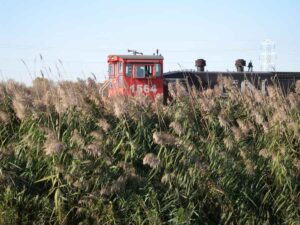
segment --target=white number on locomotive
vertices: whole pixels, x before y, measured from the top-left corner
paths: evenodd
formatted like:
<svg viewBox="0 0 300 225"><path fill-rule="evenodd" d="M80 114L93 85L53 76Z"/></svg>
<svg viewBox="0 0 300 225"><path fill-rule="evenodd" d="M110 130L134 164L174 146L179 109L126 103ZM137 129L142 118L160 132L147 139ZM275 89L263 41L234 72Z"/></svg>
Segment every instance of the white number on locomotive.
<svg viewBox="0 0 300 225"><path fill-rule="evenodd" d="M158 92L157 91L156 85L150 85L152 86L146 85L138 84L140 85L131 85L130 87L130 91L133 92L142 93L142 92L146 93L150 93L150 92L154 93Z"/></svg>

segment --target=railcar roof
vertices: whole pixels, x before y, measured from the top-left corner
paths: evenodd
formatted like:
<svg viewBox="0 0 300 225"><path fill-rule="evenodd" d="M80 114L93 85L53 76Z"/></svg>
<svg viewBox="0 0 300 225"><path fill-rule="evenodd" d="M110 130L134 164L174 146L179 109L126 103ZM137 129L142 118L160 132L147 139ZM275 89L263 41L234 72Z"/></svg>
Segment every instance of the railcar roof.
<svg viewBox="0 0 300 225"><path fill-rule="evenodd" d="M257 78L264 79L268 79L272 78L282 80L300 80L300 72L259 72L261 71L253 72L218 72L214 71L210 72L185 71L173 71L171 72L167 72L163 74L164 79L169 80L181 79L192 78L201 78L205 79L216 80L220 76L224 76L231 77L234 79L240 80L245 78L250 79Z"/></svg>

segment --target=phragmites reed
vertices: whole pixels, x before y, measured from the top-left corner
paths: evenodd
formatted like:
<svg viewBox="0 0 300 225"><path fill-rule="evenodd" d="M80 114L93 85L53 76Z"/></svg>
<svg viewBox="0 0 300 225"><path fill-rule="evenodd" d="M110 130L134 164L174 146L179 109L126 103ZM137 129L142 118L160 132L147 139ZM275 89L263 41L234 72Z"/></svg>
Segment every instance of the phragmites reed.
<svg viewBox="0 0 300 225"><path fill-rule="evenodd" d="M231 149L234 145L234 143L232 139L233 138L227 137L223 139L224 145L225 145L227 149Z"/></svg>
<svg viewBox="0 0 300 225"><path fill-rule="evenodd" d="M111 184L110 191L112 194L120 192L124 190L127 182L128 177L124 175L123 175L119 177L118 178L112 185Z"/></svg>
<svg viewBox="0 0 300 225"><path fill-rule="evenodd" d="M292 160L294 161L292 162L294 167L296 168L299 173L300 171L300 160L296 158Z"/></svg>
<svg viewBox="0 0 300 225"><path fill-rule="evenodd" d="M229 124L226 120L224 115L220 114L218 117L219 122L222 127L225 128L229 127Z"/></svg>
<svg viewBox="0 0 300 225"><path fill-rule="evenodd" d="M238 141L242 139L243 135L243 133L240 128L234 126L230 128L232 129L231 130L233 134L235 139Z"/></svg>
<svg viewBox="0 0 300 225"><path fill-rule="evenodd" d="M89 115L91 111L91 105L86 102L86 100L89 96L89 91L87 84L83 81L79 80L77 83L69 81L64 81L59 83L57 88L53 91L54 105L57 112L61 114L65 113L70 109L77 108L75 109L87 115Z"/></svg>
<svg viewBox="0 0 300 225"><path fill-rule="evenodd" d="M240 150L240 155L245 161L247 158L247 154L245 150Z"/></svg>
<svg viewBox="0 0 300 225"><path fill-rule="evenodd" d="M257 167L258 166L255 166L253 162L251 160L247 159L246 161L245 159L245 167L248 174L253 175L254 175L255 171Z"/></svg>
<svg viewBox="0 0 300 225"><path fill-rule="evenodd" d="M262 103L264 101L264 97L262 93L260 92L262 91L256 90L254 92L254 98L257 103Z"/></svg>
<svg viewBox="0 0 300 225"><path fill-rule="evenodd" d="M250 127L249 122L242 121L241 119L238 119L237 122L239 126L239 127L244 135L247 135L249 132L250 131Z"/></svg>
<svg viewBox="0 0 300 225"><path fill-rule="evenodd" d="M128 107L126 105L126 101L121 101L123 100L121 99L126 100L122 98L118 99L114 99L116 100L113 102L113 109L114 115L118 118L120 118L125 115L128 111Z"/></svg>
<svg viewBox="0 0 300 225"><path fill-rule="evenodd" d="M24 92L25 93L23 93L16 91L15 90L12 105L13 103L13 108L17 116L20 120L22 120L30 116L31 114L32 104L32 100L30 95Z"/></svg>
<svg viewBox="0 0 300 225"><path fill-rule="evenodd" d="M171 96L168 100L158 96L155 100L142 95L136 96L99 97L99 85L94 79L85 80L52 82L44 78L36 78L31 88L10 80L0 85L0 224L164 224L299 224L299 196L300 156L299 152L300 136L300 92L297 87L285 96L276 83L268 89L268 95L249 86L242 93L235 80L224 77L219 77L220 82L213 88L183 86L178 82L170 85Z"/></svg>
<svg viewBox="0 0 300 225"><path fill-rule="evenodd" d="M135 179L136 181L141 178L139 177L134 174L124 174L120 176L110 185L107 185L100 190L100 195L108 197L114 194L117 194L124 191L126 187L126 186L130 179Z"/></svg>
<svg viewBox="0 0 300 225"><path fill-rule="evenodd" d="M297 97L295 93L289 93L287 97L288 101L290 105L291 109L296 109L298 107L299 103L297 99Z"/></svg>
<svg viewBox="0 0 300 225"><path fill-rule="evenodd" d="M9 123L11 118L10 117L9 113L8 113L4 111L0 111L0 123L4 123L5 124Z"/></svg>
<svg viewBox="0 0 300 225"><path fill-rule="evenodd" d="M160 159L155 155L153 153L149 153L145 155L143 159L143 165L148 165L152 168L156 168L155 169L159 167L161 163Z"/></svg>
<svg viewBox="0 0 300 225"><path fill-rule="evenodd" d="M5 93L5 87L3 83L0 83L0 101L3 99L6 94Z"/></svg>
<svg viewBox="0 0 300 225"><path fill-rule="evenodd" d="M269 97L274 100L278 98L279 96L279 94L277 88L273 86L267 86L267 89Z"/></svg>
<svg viewBox="0 0 300 225"><path fill-rule="evenodd" d="M101 151L99 146L95 144L91 144L85 147L85 151L90 155L94 157L98 157L101 156Z"/></svg>
<svg viewBox="0 0 300 225"><path fill-rule="evenodd" d="M262 125L264 121L264 119L261 114L258 113L260 112L255 111L254 113L255 121L258 125Z"/></svg>
<svg viewBox="0 0 300 225"><path fill-rule="evenodd" d="M297 94L300 94L300 80L297 80L295 86L295 90Z"/></svg>
<svg viewBox="0 0 300 225"><path fill-rule="evenodd" d="M264 133L268 133L270 131L270 127L268 123L266 122L265 121L262 125L263 127Z"/></svg>
<svg viewBox="0 0 300 225"><path fill-rule="evenodd" d="M176 97L176 85L172 84L174 83L169 83L168 86L169 95L174 98Z"/></svg>
<svg viewBox="0 0 300 225"><path fill-rule="evenodd" d="M166 184L171 180L171 175L167 173L163 175L161 179L161 183Z"/></svg>
<svg viewBox="0 0 300 225"><path fill-rule="evenodd" d="M269 149L264 148L259 151L259 156L263 157L264 158L268 158L270 155L269 151L267 150Z"/></svg>
<svg viewBox="0 0 300 225"><path fill-rule="evenodd" d="M175 137L168 133L164 132L154 132L153 135L153 139L154 143L155 143L159 145L175 145L177 143L177 139Z"/></svg>
<svg viewBox="0 0 300 225"><path fill-rule="evenodd" d="M99 131L94 131L89 134L97 141L101 141L103 138L103 133Z"/></svg>
<svg viewBox="0 0 300 225"><path fill-rule="evenodd" d="M171 122L169 126L171 128L172 128L177 135L182 135L183 133L183 129L182 125L178 122L174 122L176 121L172 122Z"/></svg>
<svg viewBox="0 0 300 225"><path fill-rule="evenodd" d="M87 96L96 106L100 107L102 104L101 97L99 92L101 85L94 80L96 79L88 78L86 83L86 87L89 91L88 90Z"/></svg>
<svg viewBox="0 0 300 225"><path fill-rule="evenodd" d="M270 118L270 124L271 122L272 126L286 122L288 118L287 115L286 111L282 108L277 108L272 116L271 120Z"/></svg>
<svg viewBox="0 0 300 225"><path fill-rule="evenodd" d="M214 100L212 99L202 98L198 101L200 101L201 108L203 112L208 113L210 113L214 107Z"/></svg>
<svg viewBox="0 0 300 225"><path fill-rule="evenodd" d="M231 90L229 89L233 89L235 83L233 79L220 75L218 78L218 83L219 85L224 87L225 88Z"/></svg>
<svg viewBox="0 0 300 225"><path fill-rule="evenodd" d="M32 93L34 97L34 101L39 102L45 106L46 106L50 107L49 106L54 103L50 101L50 93L53 91L54 87L54 83L51 81L45 78L38 77L32 81Z"/></svg>
<svg viewBox="0 0 300 225"><path fill-rule="evenodd" d="M85 142L83 138L80 134L76 128L73 132L73 134L70 140L72 142L70 143L74 143L78 146L83 147L85 144Z"/></svg>
<svg viewBox="0 0 300 225"><path fill-rule="evenodd" d="M59 140L54 132L50 132L47 134L47 138L45 142L44 143L44 150L45 154L50 156L53 155L57 154L63 151L64 146L63 145Z"/></svg>
<svg viewBox="0 0 300 225"><path fill-rule="evenodd" d="M107 120L102 118L103 119L99 119L97 124L98 124L99 127L103 129L103 131L107 132L108 130L109 132L110 127L111 127Z"/></svg>

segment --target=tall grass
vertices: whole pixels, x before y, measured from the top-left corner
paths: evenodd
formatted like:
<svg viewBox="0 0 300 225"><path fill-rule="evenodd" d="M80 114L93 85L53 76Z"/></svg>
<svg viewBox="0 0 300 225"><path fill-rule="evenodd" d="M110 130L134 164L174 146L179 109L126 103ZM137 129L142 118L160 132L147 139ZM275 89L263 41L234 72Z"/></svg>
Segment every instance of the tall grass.
<svg viewBox="0 0 300 225"><path fill-rule="evenodd" d="M241 93L230 79L221 79L219 84L226 89L227 97L224 96L221 88L209 89L201 92L193 88L188 92L180 85L170 90L174 101L167 105L162 105L162 99L150 100L143 96L131 97L102 98L99 94L99 85L92 78L85 81L55 83L43 78L37 78L29 88L12 80L0 84L0 224L300 224L300 180L300 82L296 87L296 92L284 97L276 86L268 86L268 96L263 96L259 91L251 90Z"/></svg>

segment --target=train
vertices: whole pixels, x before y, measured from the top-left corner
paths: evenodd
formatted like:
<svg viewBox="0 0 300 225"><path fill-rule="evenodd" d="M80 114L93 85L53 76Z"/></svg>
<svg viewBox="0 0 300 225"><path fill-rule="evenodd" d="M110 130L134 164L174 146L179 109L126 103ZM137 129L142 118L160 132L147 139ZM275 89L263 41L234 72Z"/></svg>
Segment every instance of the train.
<svg viewBox="0 0 300 225"><path fill-rule="evenodd" d="M294 89L297 80L300 80L300 72L278 72L274 71L270 72L254 71L245 71L246 61L242 59L237 59L235 62L236 71L205 71L206 60L202 59L195 60L195 69L186 71L180 70L178 71L164 72L164 57L158 54L148 55L139 54L135 51L133 55L128 54L124 55L115 54L109 55L107 60L108 64L108 81L104 88L108 88L108 96L123 95L129 95L133 96L137 94L141 94L146 95L153 99L162 94L165 100L169 97L169 85L179 82L187 86L193 86L200 89L214 88L218 83L218 79L221 77L229 77L242 89L246 87L258 89L264 93L262 94L267 94L266 87L269 84L275 84L280 86L284 94Z"/></svg>

